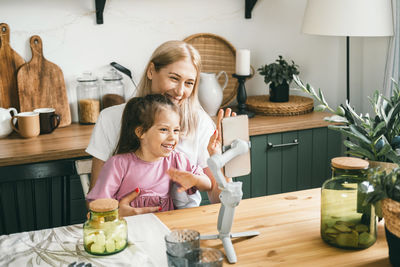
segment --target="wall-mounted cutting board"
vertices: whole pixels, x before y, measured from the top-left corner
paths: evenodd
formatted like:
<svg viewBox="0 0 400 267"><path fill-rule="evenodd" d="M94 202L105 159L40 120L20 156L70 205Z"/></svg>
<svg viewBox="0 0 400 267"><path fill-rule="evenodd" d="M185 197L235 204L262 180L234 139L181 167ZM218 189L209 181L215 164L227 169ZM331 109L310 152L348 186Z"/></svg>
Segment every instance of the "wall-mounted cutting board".
<svg viewBox="0 0 400 267"><path fill-rule="evenodd" d="M30 38L30 45L32 52L32 59L28 62L20 67L18 71L17 77L20 106L21 111L31 111L37 108L50 107L55 108L57 114L61 116L60 127L66 126L71 124L71 117L63 73L61 69L55 64L45 59L43 55L42 39L36 35Z"/></svg>
<svg viewBox="0 0 400 267"><path fill-rule="evenodd" d="M12 49L9 43L10 37L10 31L9 26L5 23L0 23L0 107L6 108L13 107L20 110L18 93L17 86L17 72L20 66L25 63L24 59L17 53Z"/></svg>

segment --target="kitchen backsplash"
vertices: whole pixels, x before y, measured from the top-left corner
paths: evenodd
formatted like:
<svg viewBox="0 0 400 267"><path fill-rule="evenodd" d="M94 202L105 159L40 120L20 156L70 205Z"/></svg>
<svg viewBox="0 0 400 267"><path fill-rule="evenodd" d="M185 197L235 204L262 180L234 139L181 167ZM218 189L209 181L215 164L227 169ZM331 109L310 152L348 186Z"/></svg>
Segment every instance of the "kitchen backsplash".
<svg viewBox="0 0 400 267"><path fill-rule="evenodd" d="M331 101L333 106L344 101L345 75L345 39L338 37L309 36L301 33L301 26L306 0L259 0L253 10L251 19L244 19L244 10L245 0L128 0L107 0L104 12L104 24L97 26L95 13L94 0L36 0L0 0L0 21L8 24L11 30L10 41L12 47L28 62L31 57L29 38L33 35L39 35L43 41L43 50L46 58L60 67L64 73L73 122L78 120L76 106L76 79L83 71L90 71L101 78L108 69L110 62L115 61L129 68L137 82L153 50L162 42L173 39L182 39L195 33L208 32L222 36L237 48L248 48L251 52L251 64L255 69L274 60L279 55L293 59L300 67L300 76L317 87L323 88L326 98ZM352 65L352 92L359 92L360 98L353 98L356 106L369 106L366 97L371 91L382 86L385 53L387 39L381 37L378 41L365 38L353 38ZM258 74L246 82L247 95L267 94L268 87L264 84L263 78ZM132 82L124 76L124 83L127 88L127 95L133 94ZM365 65L372 60L376 66Z"/></svg>

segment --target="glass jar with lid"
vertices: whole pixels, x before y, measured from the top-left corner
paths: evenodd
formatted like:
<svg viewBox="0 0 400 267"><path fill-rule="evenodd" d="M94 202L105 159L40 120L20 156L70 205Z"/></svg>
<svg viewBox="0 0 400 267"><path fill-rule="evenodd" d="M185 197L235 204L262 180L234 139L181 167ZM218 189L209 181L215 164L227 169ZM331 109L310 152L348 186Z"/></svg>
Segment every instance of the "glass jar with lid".
<svg viewBox="0 0 400 267"><path fill-rule="evenodd" d="M102 103L102 109L112 106L124 103L125 99L124 86L122 82L122 77L115 69L111 69L103 76L102 93L101 101Z"/></svg>
<svg viewBox="0 0 400 267"><path fill-rule="evenodd" d="M84 249L89 253L95 255L110 255L122 251L127 245L127 224L124 218L119 218L118 209L118 201L114 199L98 199L89 203L90 217L84 224L83 229L83 233Z"/></svg>
<svg viewBox="0 0 400 267"><path fill-rule="evenodd" d="M321 193L321 236L324 241L332 246L349 249L360 249L367 248L375 243L377 235L375 210L373 205L364 204L366 193L362 189L362 183L366 183L366 173L369 165L368 161L362 159L350 157L338 157L331 160L332 174L332 178L323 183Z"/></svg>
<svg viewBox="0 0 400 267"><path fill-rule="evenodd" d="M77 88L78 110L79 119L79 123L84 124L95 124L99 115L100 111L100 95L98 83L98 79L89 72L84 72L82 76L77 79L78 83Z"/></svg>

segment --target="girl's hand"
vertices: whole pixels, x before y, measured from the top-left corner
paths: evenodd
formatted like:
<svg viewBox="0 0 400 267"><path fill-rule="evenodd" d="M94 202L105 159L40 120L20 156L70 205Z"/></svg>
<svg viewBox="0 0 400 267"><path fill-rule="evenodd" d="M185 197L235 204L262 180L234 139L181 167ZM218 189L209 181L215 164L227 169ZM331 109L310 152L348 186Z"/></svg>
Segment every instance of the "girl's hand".
<svg viewBox="0 0 400 267"><path fill-rule="evenodd" d="M170 168L167 172L171 178L171 180L179 184L181 186L178 188L178 192L183 192L192 187L197 185L197 177L191 173L186 171L181 171L174 168Z"/></svg>
<svg viewBox="0 0 400 267"><path fill-rule="evenodd" d="M119 203L119 216L122 217L130 216L147 213L151 213L156 212L161 210L160 206L153 207L149 207L135 208L130 206L130 204L140 193L140 192L139 188L136 188L136 190L130 193L121 199Z"/></svg>
<svg viewBox="0 0 400 267"><path fill-rule="evenodd" d="M177 191L179 192L183 192L188 189L195 186L196 187L201 191L207 191L211 190L212 186L211 181L207 175L196 175L186 171L181 171L174 168L170 168L167 172L170 176L172 180L180 185L180 186Z"/></svg>

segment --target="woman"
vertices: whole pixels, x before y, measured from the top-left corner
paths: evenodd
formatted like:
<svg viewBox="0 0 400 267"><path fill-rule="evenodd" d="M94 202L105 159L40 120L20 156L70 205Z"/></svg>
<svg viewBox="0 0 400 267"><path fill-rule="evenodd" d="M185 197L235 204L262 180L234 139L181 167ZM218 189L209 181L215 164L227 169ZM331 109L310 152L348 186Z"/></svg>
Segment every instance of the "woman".
<svg viewBox="0 0 400 267"><path fill-rule="evenodd" d="M209 156L207 149L207 145L215 130L214 123L201 107L198 101L197 94L200 71L201 59L198 51L189 44L182 41L168 41L159 46L153 53L137 88L137 96L144 96L148 94L163 94L170 98L173 102L179 105L182 111L182 122L181 129L183 136L176 150L185 153L193 163L203 167L205 173L210 179L212 183L212 190L208 194L209 200L213 203L219 202L219 189L206 161ZM91 183L90 189L96 183L98 175L105 161L112 156L117 143L121 126L121 118L125 104L113 106L102 111L93 130L91 139L86 152L93 156ZM133 208L128 205L139 193L135 191L120 201L119 211L121 216L125 216L158 211L158 207ZM178 194L174 199L174 203L178 208L182 208L198 206L202 200L198 191L195 195L183 196ZM223 117L232 115L228 108L225 112L221 109L218 113L217 134L216 142L221 143L220 125Z"/></svg>

